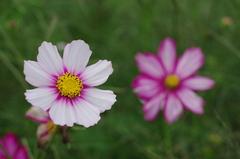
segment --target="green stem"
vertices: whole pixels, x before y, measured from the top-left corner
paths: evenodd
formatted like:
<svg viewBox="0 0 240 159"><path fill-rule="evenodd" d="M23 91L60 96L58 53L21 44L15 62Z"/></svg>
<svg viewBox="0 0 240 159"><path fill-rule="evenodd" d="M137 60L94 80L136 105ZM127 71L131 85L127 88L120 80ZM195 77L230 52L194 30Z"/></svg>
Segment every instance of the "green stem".
<svg viewBox="0 0 240 159"><path fill-rule="evenodd" d="M171 133L170 126L163 120L164 137L163 141L164 139L164 145L166 150L167 158L170 159L174 159L174 156L172 152L172 146Z"/></svg>
<svg viewBox="0 0 240 159"><path fill-rule="evenodd" d="M240 156L240 150L239 152L240 147L237 141L229 127L227 125L222 119L216 110L212 109L216 117L216 118L220 123L223 127L226 132L228 140L231 145L233 149L235 149L238 156Z"/></svg>
<svg viewBox="0 0 240 159"><path fill-rule="evenodd" d="M20 72L8 58L0 49L0 59L12 73L16 78L24 89L27 87L26 83L22 75L22 73L20 73Z"/></svg>

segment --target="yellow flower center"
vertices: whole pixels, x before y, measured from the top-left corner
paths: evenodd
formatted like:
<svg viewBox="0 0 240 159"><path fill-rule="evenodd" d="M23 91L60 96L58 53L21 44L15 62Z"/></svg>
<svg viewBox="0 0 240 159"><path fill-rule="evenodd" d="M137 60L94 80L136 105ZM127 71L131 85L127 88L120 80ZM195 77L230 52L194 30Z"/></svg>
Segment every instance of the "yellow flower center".
<svg viewBox="0 0 240 159"><path fill-rule="evenodd" d="M56 86L61 94L61 96L65 96L71 98L78 96L80 96L80 91L81 91L83 87L82 82L75 74L71 74L68 72L62 75L62 76L58 78L57 84Z"/></svg>
<svg viewBox="0 0 240 159"><path fill-rule="evenodd" d="M52 120L48 122L47 123L47 130L51 133L53 133L56 127L56 125L54 124Z"/></svg>
<svg viewBox="0 0 240 159"><path fill-rule="evenodd" d="M164 83L167 89L171 90L176 88L179 84L180 82L179 78L175 75L168 75L165 79Z"/></svg>

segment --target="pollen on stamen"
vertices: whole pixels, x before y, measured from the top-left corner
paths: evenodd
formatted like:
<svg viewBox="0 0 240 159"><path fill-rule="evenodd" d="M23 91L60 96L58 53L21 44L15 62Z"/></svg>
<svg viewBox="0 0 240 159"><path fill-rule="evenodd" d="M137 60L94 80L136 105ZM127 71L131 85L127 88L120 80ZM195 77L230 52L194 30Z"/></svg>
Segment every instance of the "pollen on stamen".
<svg viewBox="0 0 240 159"><path fill-rule="evenodd" d="M61 94L61 96L65 96L71 98L78 96L80 96L80 91L81 91L83 87L82 82L75 74L70 74L72 73L68 72L64 74L60 77L58 77L57 84L56 86Z"/></svg>
<svg viewBox="0 0 240 159"><path fill-rule="evenodd" d="M165 79L164 84L167 89L171 90L177 88L179 86L180 82L179 78L175 75L168 75Z"/></svg>
<svg viewBox="0 0 240 159"><path fill-rule="evenodd" d="M48 124L46 125L47 129L50 133L53 133L56 127L56 126L53 122L52 120L46 123Z"/></svg>

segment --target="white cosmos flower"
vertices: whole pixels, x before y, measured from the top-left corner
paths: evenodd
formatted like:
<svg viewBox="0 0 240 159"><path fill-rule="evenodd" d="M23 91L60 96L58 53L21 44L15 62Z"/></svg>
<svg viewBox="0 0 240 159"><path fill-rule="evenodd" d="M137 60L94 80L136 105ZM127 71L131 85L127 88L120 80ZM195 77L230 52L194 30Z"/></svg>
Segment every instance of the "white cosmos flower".
<svg viewBox="0 0 240 159"><path fill-rule="evenodd" d="M24 61L24 73L26 77L26 81L37 88L25 91L26 100L33 105L47 111L48 109L50 117L56 125L62 125L73 126L74 123L88 127L97 123L100 119L100 113L110 109L116 100L116 96L111 90L102 90L93 87L103 84L108 78L110 74L112 74L113 70L111 62L104 60L100 60L94 64L86 67L92 52L91 51L88 44L81 40L77 40L67 44L64 49L63 58L59 55L56 46L44 41L39 48L39 52L37 57L37 61Z"/></svg>

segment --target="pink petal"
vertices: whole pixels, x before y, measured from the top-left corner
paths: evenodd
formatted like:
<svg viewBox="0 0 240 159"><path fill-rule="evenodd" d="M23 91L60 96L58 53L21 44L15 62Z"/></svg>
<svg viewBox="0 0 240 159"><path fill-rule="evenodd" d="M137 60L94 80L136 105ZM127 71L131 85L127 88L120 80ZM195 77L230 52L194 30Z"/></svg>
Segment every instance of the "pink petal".
<svg viewBox="0 0 240 159"><path fill-rule="evenodd" d="M85 127L93 126L95 124L99 121L101 117L100 116L100 112L99 108L96 107L91 104L87 101L81 98L78 99L80 100L76 100L74 106L76 111L77 117L77 124L82 125Z"/></svg>
<svg viewBox="0 0 240 159"><path fill-rule="evenodd" d="M44 109L37 107L33 106L26 112L25 117L29 118L36 122L43 123L48 123L46 122L50 121L50 119L48 113L43 110Z"/></svg>
<svg viewBox="0 0 240 159"><path fill-rule="evenodd" d="M16 136L14 134L10 133L6 133L5 137L4 141L5 139L4 143L3 147L4 147L7 153L11 156L12 156L16 153L19 146L18 140Z"/></svg>
<svg viewBox="0 0 240 159"><path fill-rule="evenodd" d="M170 93L168 96L168 97L166 101L166 105L164 107L164 116L167 123L170 124L174 123L181 115L183 112L183 107L180 101L179 100L174 94Z"/></svg>
<svg viewBox="0 0 240 159"><path fill-rule="evenodd" d="M159 59L158 58L158 57L150 53L144 53L146 54L138 53L135 58L137 64L140 72L154 78L161 78L163 76L164 72Z"/></svg>
<svg viewBox="0 0 240 159"><path fill-rule="evenodd" d="M193 112L194 113L199 114L203 114L203 112L204 102L202 98L197 95L192 91L188 89L184 88L186 89L182 89L178 91L177 90L177 94L183 104L185 108Z"/></svg>
<svg viewBox="0 0 240 159"><path fill-rule="evenodd" d="M145 102L143 107L144 115L145 120L150 121L156 120L154 119L156 118L159 111L160 110L164 107L163 106L165 95L164 93L161 94L156 96L149 101Z"/></svg>
<svg viewBox="0 0 240 159"><path fill-rule="evenodd" d="M51 107L49 112L51 120L52 119L54 123L54 124L63 126L66 125L69 127L72 127L74 123L78 122L77 121L76 117L75 104L73 104L68 98L64 98L64 97L54 102L54 103Z"/></svg>
<svg viewBox="0 0 240 159"><path fill-rule="evenodd" d="M166 38L166 39L162 41L159 48L158 49L158 55L160 58L164 67L169 74L173 73L174 69L175 69L176 55L176 46L174 40L170 38Z"/></svg>
<svg viewBox="0 0 240 159"><path fill-rule="evenodd" d="M22 147L19 147L13 158L14 159L28 159L29 158L27 152L26 148L24 146L20 146Z"/></svg>
<svg viewBox="0 0 240 159"><path fill-rule="evenodd" d="M113 71L112 64L110 61L104 60L99 60L98 62L85 68L83 72L80 76L79 78L81 79L84 85L91 86L97 86L103 84L108 79L109 75L111 75Z"/></svg>
<svg viewBox="0 0 240 159"><path fill-rule="evenodd" d="M67 44L64 50L63 57L64 65L66 66L67 70L71 72L72 73L79 74L86 66L88 62L92 52L89 47L90 46L83 41L81 40L75 40L68 44Z"/></svg>
<svg viewBox="0 0 240 159"><path fill-rule="evenodd" d="M112 91L108 90L102 90L95 88L87 88L82 91L84 91L82 95L82 97L86 100L91 104L96 107L100 109L101 112L105 112L103 111L107 110L111 109L112 105L116 102L116 96Z"/></svg>
<svg viewBox="0 0 240 159"><path fill-rule="evenodd" d="M30 90L27 90L25 93L26 99L30 104L41 108L45 111L49 109L50 107L56 99L59 94L58 91L57 93L55 88L42 87L44 88L38 88Z"/></svg>
<svg viewBox="0 0 240 159"><path fill-rule="evenodd" d="M62 59L59 54L57 50L57 47L51 43L45 42L43 42L41 46L39 48L39 53L37 57L37 60L39 64L44 70L45 71L52 75L61 76L64 72Z"/></svg>
<svg viewBox="0 0 240 159"><path fill-rule="evenodd" d="M47 73L39 66L38 62L32 61L24 61L24 73L26 77L26 81L32 85L37 87L46 86L50 86L54 84L54 80L52 76L51 76Z"/></svg>
<svg viewBox="0 0 240 159"><path fill-rule="evenodd" d="M182 79L194 74L201 68L204 63L204 56L200 48L188 48L183 55L179 58L176 70L176 74Z"/></svg>
<svg viewBox="0 0 240 159"><path fill-rule="evenodd" d="M134 92L138 94L138 96L142 99L148 99L146 100L150 99L158 93L160 92L161 88L160 84L159 84L160 82L156 80L149 78L146 76L142 75L137 77L136 77L133 82L132 84L133 90Z"/></svg>
<svg viewBox="0 0 240 159"><path fill-rule="evenodd" d="M214 86L215 83L214 80L211 79L207 77L198 76L194 76L194 77L189 78L183 81L182 84L184 86L188 87L188 88L193 90L196 91L202 91L210 89Z"/></svg>

